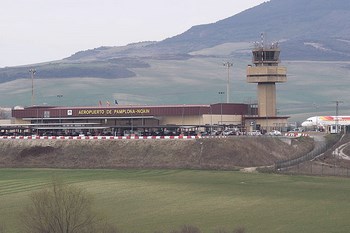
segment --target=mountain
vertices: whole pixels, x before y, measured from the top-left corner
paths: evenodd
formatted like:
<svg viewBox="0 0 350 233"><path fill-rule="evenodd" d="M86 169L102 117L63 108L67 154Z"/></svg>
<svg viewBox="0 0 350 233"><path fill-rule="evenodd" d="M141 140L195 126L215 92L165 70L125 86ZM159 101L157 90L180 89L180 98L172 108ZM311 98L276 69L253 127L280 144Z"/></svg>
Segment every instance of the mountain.
<svg viewBox="0 0 350 233"><path fill-rule="evenodd" d="M133 55L144 56L164 54L185 54L226 43L239 42L251 42L260 41L260 35L263 31L268 40L275 42L280 42L283 49L283 58L290 60L346 60L350 58L350 1L346 0L311 0L307 1L303 0L272 0L223 20L210 24L194 26L186 32L159 42L144 44L140 46L131 46L126 49L120 49L113 54L115 56L124 56ZM86 56L91 56L91 51L86 51ZM96 57L104 53L95 53ZM68 59L75 59L74 55Z"/></svg>
<svg viewBox="0 0 350 233"><path fill-rule="evenodd" d="M280 112L290 115L305 114L305 111L327 113L333 109L331 101L336 99L348 102L347 78L350 68L348 62L350 58L350 0L272 0L215 23L194 26L183 33L161 41L148 41L131 44L125 46L101 47L78 52L63 60L18 67L9 67L0 69L0 89L2 93L0 104L4 106L19 105L28 105L30 100L30 77L28 68L36 67L36 103L76 105L91 105L97 103L99 99L119 99L118 103L137 104L169 104L209 103L223 101L217 96L218 90L225 90L227 72L222 66L223 61L231 60L234 64L231 101L250 102L256 98L256 86L245 82L245 69L251 58L251 49L255 41L261 42L260 34L264 33L265 43L279 42L282 51L281 57L288 69L289 80L279 88ZM327 102L327 107L312 110L315 106L320 106ZM65 95L61 100L57 100L56 93ZM320 93L321 88L329 91Z"/></svg>
<svg viewBox="0 0 350 233"><path fill-rule="evenodd" d="M269 40L280 41L283 49L283 56L289 60L295 59L312 60L338 60L349 59L350 45L350 1L344 0L335 0L331 1L327 0L272 0L223 20L211 24L195 26L182 34L162 41L154 46L162 49L171 48L176 48L176 51L189 52L215 46L223 43L247 41L245 42L260 41L259 35L263 31Z"/></svg>
<svg viewBox="0 0 350 233"><path fill-rule="evenodd" d="M119 47L102 47L76 53L62 61L35 65L40 67L42 71L42 77L49 78L55 77L59 78L80 77L117 78L126 78L136 76L130 69L147 66L141 58L172 59L188 59L193 52L221 45L227 43L247 42L252 43L261 40L259 35L263 32L267 41L280 42L283 49L282 60L294 60L341 61L350 59L350 1L346 0L271 0L228 18L209 24L194 26L187 31L183 33L159 42L141 42ZM0 69L0 82L6 82L23 77L27 74L26 68L6 68ZM232 53L231 56L242 56L242 53ZM98 60L100 64L91 64ZM251 56L247 52L245 56Z"/></svg>

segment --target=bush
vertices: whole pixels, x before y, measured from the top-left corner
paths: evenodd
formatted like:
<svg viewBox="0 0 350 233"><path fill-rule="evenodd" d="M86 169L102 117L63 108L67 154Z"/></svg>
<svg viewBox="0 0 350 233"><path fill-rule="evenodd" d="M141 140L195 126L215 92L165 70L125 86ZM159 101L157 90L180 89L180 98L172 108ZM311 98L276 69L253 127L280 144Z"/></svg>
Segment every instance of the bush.
<svg viewBox="0 0 350 233"><path fill-rule="evenodd" d="M118 232L117 230L95 215L92 211L92 197L80 188L65 184L58 180L54 180L49 188L44 189L40 191L34 192L30 195L31 204L25 208L21 215L21 219L23 224L24 232L29 233L94 233L98 232L105 233L114 233Z"/></svg>

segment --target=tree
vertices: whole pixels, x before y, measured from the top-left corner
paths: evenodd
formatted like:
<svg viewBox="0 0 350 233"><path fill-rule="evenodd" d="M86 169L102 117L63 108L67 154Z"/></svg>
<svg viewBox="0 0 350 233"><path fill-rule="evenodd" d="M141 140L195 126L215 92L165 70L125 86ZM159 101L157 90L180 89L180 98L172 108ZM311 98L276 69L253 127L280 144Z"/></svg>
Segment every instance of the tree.
<svg viewBox="0 0 350 233"><path fill-rule="evenodd" d="M65 184L57 180L54 179L50 187L33 193L30 196L31 204L23 211L22 216L24 231L27 233L85 233L106 232L106 224L102 223L101 219L98 219L92 211L92 197L86 193L83 189L70 185ZM107 232L113 232L112 228L109 224Z"/></svg>

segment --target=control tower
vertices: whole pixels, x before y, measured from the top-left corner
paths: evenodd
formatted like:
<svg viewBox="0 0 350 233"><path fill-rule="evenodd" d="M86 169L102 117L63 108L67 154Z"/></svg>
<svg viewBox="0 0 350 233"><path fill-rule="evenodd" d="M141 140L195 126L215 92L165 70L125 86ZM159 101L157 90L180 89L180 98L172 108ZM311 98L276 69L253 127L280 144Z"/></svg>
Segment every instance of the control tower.
<svg viewBox="0 0 350 233"><path fill-rule="evenodd" d="M256 44L254 49L252 50L253 56L253 66L248 64L247 71L247 83L258 83L258 115L260 118L264 117L269 118L269 117L273 118L276 117L276 83L281 83L287 81L287 71L286 67L279 66L280 60L279 61L280 50L277 43L265 46L263 42L260 44Z"/></svg>

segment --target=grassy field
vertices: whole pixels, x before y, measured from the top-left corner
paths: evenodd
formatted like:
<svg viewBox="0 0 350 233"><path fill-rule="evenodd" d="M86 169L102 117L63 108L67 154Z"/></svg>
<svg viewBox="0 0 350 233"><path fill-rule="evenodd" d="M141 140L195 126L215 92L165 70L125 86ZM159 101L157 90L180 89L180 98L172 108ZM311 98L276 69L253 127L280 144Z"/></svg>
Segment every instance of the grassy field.
<svg viewBox="0 0 350 233"><path fill-rule="evenodd" d="M0 169L0 223L5 225L10 233L20 232L18 220L18 213L28 201L28 194L42 187L54 176L60 177L67 182L79 185L95 196L96 210L101 213L125 232L141 232L148 233L158 231L168 232L185 224L197 225L204 232L212 232L221 227L231 230L239 226L244 226L248 233L299 232L317 233L322 232L350 232L350 223L348 219L350 208L350 179L321 177L289 176L284 176L265 174L250 174L237 172L219 171L175 170L62 170L40 169Z"/></svg>

